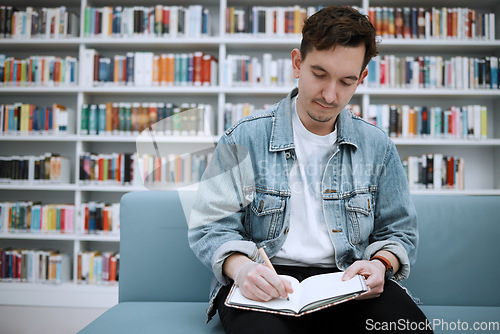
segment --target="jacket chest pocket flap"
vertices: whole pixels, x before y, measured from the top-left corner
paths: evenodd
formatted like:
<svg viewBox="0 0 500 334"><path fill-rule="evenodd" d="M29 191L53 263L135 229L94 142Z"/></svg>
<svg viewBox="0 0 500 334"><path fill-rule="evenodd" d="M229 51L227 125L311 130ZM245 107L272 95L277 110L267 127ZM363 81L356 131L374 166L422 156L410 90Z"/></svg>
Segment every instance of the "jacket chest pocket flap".
<svg viewBox="0 0 500 334"><path fill-rule="evenodd" d="M359 244L367 241L373 229L373 203L371 193L366 193L364 194L356 194L355 196L347 198L345 204L348 218L347 223L348 221L349 241L353 244Z"/></svg>
<svg viewBox="0 0 500 334"><path fill-rule="evenodd" d="M252 237L260 241L267 240L275 238L281 229L283 222L283 213L285 205L285 197L271 194L256 192L255 197L251 205L251 213L250 226L246 226L252 229L249 231Z"/></svg>

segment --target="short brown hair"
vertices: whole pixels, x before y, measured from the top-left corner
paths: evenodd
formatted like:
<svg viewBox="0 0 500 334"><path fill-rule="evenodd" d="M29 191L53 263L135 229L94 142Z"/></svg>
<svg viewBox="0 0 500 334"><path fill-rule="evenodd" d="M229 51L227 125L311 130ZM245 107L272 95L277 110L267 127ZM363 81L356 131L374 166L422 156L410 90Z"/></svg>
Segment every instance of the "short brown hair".
<svg viewBox="0 0 500 334"><path fill-rule="evenodd" d="M301 56L302 60L304 60L308 52L312 51L313 48L319 51L328 50L338 45L349 47L354 47L365 44L365 55L361 71L366 67L372 58L378 54L376 42L376 31L367 16L363 15L353 8L346 6L329 6L323 8L319 11L307 19L302 30L302 40L300 48Z"/></svg>

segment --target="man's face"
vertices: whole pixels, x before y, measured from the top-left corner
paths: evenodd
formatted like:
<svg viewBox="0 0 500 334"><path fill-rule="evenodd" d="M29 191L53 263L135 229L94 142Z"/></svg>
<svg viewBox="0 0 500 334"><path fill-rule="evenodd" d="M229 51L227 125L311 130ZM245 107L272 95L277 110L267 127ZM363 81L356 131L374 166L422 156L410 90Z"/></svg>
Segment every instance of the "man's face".
<svg viewBox="0 0 500 334"><path fill-rule="evenodd" d="M351 99L357 87L367 75L366 69L360 74L363 62L365 49L364 44L356 47L337 46L332 49L324 51L318 51L314 49L308 53L305 60L301 59L300 51L296 49L291 52L295 78L299 78L299 93L297 101L297 110L299 117L306 128L310 131L319 135L325 135L333 131L335 122L338 115Z"/></svg>

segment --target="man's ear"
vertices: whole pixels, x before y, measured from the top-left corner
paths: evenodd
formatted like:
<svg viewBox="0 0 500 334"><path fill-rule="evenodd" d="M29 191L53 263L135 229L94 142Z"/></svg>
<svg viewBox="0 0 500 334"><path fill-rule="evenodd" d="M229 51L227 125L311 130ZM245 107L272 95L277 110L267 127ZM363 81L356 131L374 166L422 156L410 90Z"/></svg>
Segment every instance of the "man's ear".
<svg viewBox="0 0 500 334"><path fill-rule="evenodd" d="M357 83L357 87L358 86L361 84L368 74L368 70L366 67L362 72L359 79Z"/></svg>
<svg viewBox="0 0 500 334"><path fill-rule="evenodd" d="M300 50L295 48L295 49L292 50L291 55L293 70L294 79L295 78L299 78L300 70L300 68L302 61Z"/></svg>

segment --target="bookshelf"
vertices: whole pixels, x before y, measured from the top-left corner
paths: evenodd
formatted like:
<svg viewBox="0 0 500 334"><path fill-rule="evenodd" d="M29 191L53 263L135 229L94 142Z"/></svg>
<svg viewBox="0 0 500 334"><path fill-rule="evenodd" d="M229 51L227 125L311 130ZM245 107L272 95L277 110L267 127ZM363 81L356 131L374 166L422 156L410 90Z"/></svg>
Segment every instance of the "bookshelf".
<svg viewBox="0 0 500 334"><path fill-rule="evenodd" d="M79 217L83 202L94 201L117 203L123 194L130 191L145 190L145 186L135 185L79 184L79 157L85 152L109 153L135 152L141 140L131 135L83 135L80 130L81 118L80 110L83 104L103 104L109 102L147 103L158 102L210 104L214 109L213 136L161 136L156 138L166 149L178 154L200 150L214 144L224 129L224 107L226 103L253 103L256 107L277 102L289 92L293 85L264 87L229 86L225 84L223 69L228 55L246 54L262 58L262 53L271 53L274 58L289 58L291 49L299 46L300 36L269 37L244 34L226 34L226 8L233 6L290 6L289 2L283 0L250 2L246 0L177 1L178 6L187 6L201 4L210 10L211 32L205 36L181 38L172 38L147 36L102 38L85 36L82 15L87 7L102 7L111 5L107 0L49 0L39 3L28 0L5 0L4 4L23 10L28 6L65 7L80 14L80 32L78 36L54 39L0 38L1 53L22 58L33 54L68 55L81 59L85 50L94 49L108 57L129 52L184 53L199 51L216 56L219 63L218 84L209 86L88 86L80 84L64 87L0 87L0 104L10 104L18 102L47 106L56 102L69 108L68 134L58 136L0 135L1 155L38 155L47 152L56 152L70 158L70 182L66 184L12 184L0 183L0 201L42 200L43 204L70 203L75 205L75 215ZM393 138L401 157L431 153L451 154L465 158L465 190L413 190L419 194L500 195L500 89L444 89L375 88L364 85L359 87L351 102L361 106L363 117L371 104L401 104L439 106L445 108L452 105L482 104L488 107L487 139ZM70 255L72 264L70 281L58 286L36 283L0 283L1 304L10 305L95 306L112 305L117 302L117 287L78 284L76 278L77 252L86 250L119 251L119 236L89 235L75 233L62 235L18 233L0 233L0 247L27 248L56 248ZM470 7L495 14L497 40L422 39L381 38L380 54L448 56L462 55L471 57L500 56L500 7L495 0L478 0L472 4L465 0L413 0L404 5L418 7ZM327 3L359 6L367 13L370 7L399 7L402 3L392 0L346 0ZM112 4L131 7L138 5L137 1L124 0ZM304 7L317 5L316 1L302 0L297 3ZM162 1L148 0L139 5L153 7ZM48 296L68 294L68 301Z"/></svg>

